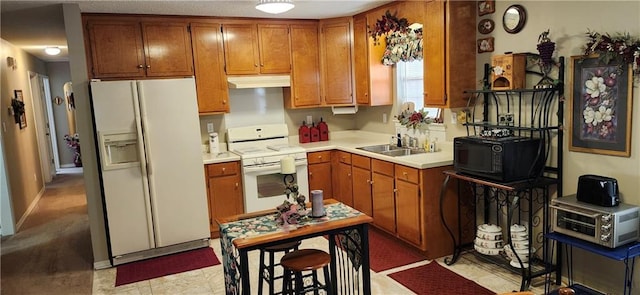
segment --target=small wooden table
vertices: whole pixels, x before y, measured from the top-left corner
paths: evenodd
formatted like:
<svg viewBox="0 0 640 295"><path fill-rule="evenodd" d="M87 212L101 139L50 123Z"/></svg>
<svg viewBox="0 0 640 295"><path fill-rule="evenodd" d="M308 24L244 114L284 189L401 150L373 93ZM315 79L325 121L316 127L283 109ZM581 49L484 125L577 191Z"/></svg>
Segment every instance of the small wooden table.
<svg viewBox="0 0 640 295"><path fill-rule="evenodd" d="M248 252L254 250L278 244L320 236L328 236L330 253L332 260L330 265L333 294L338 294L338 285L341 285L340 291L344 291L346 285L351 284L352 288L361 290L362 294L371 294L369 262L368 225L374 219L333 199L324 200L326 216L322 218L310 218L301 222L296 228L286 229L275 222L275 209L216 219L220 226L220 239L222 250L226 294L251 294L249 274ZM342 281L338 282L337 267L339 267ZM362 280L357 278L362 270Z"/></svg>

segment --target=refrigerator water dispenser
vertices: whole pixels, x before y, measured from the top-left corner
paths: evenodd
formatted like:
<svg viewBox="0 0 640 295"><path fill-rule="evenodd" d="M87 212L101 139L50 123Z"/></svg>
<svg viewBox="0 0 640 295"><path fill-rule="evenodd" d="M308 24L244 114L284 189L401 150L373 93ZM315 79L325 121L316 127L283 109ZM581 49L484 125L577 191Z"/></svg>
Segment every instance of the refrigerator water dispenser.
<svg viewBox="0 0 640 295"><path fill-rule="evenodd" d="M138 142L136 133L118 132L111 133L100 133L99 136L102 161L103 170L120 169L140 165Z"/></svg>

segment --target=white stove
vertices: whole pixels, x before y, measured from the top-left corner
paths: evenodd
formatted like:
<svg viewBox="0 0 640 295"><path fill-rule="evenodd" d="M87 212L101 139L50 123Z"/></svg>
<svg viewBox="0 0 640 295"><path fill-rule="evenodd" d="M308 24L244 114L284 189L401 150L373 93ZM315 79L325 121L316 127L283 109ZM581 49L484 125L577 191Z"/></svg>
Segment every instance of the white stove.
<svg viewBox="0 0 640 295"><path fill-rule="evenodd" d="M308 177L306 151L301 147L288 145L288 129L286 124L270 124L266 125L242 127L227 129L228 150L240 155L242 165L245 212L249 213L261 210L274 209L286 199L284 192L284 175L280 174L281 160L285 157L293 157L296 169L295 180L299 188L299 193L308 197Z"/></svg>

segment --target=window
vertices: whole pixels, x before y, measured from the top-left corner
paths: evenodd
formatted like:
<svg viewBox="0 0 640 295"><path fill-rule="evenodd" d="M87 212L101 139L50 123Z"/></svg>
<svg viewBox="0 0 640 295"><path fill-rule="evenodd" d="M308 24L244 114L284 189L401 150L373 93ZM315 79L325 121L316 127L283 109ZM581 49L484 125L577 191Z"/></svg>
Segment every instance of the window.
<svg viewBox="0 0 640 295"><path fill-rule="evenodd" d="M423 74L423 60L415 60L410 62L403 62L401 61L396 64L398 100L400 104L407 102L412 102L415 106L415 111L424 108L424 100L423 95L424 91ZM440 108L425 108L429 117L438 118L440 115Z"/></svg>

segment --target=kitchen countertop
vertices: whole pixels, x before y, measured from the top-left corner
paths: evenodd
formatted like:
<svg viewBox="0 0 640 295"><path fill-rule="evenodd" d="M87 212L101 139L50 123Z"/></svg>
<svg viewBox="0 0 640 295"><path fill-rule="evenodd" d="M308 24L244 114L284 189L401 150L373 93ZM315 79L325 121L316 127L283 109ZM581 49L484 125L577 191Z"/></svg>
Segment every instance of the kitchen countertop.
<svg viewBox="0 0 640 295"><path fill-rule="evenodd" d="M382 144L386 144L390 142L391 135L389 134L361 131L336 131L330 133L330 140L318 142L299 144L297 135L289 138L290 145L303 147L307 152L314 152L334 149L395 163L419 169L424 169L444 166L453 164L452 142L438 142L437 147L438 151L433 153L425 153L412 155L393 157L358 149L356 148L359 147ZM216 155L207 153L203 153L203 158L204 164L210 164L227 162L232 161L239 161L241 157L231 152L223 152Z"/></svg>

